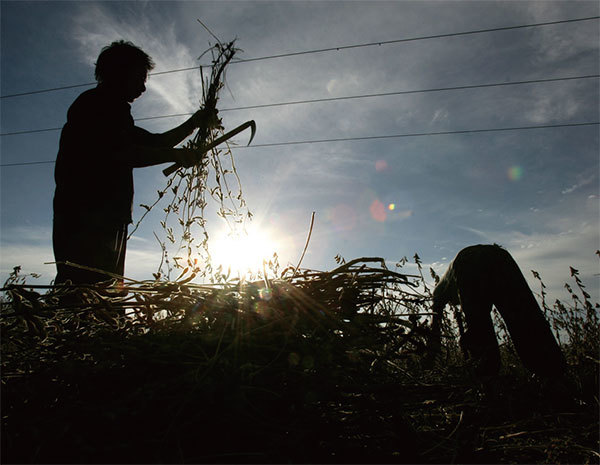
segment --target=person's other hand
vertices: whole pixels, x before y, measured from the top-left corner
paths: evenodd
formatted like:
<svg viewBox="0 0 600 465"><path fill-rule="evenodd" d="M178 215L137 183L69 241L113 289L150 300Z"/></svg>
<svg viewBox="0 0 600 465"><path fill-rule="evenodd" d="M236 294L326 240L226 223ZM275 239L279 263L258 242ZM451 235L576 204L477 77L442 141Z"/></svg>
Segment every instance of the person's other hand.
<svg viewBox="0 0 600 465"><path fill-rule="evenodd" d="M183 167L188 168L199 163L200 159L198 150L191 149L187 148L178 148L174 150L174 161Z"/></svg>

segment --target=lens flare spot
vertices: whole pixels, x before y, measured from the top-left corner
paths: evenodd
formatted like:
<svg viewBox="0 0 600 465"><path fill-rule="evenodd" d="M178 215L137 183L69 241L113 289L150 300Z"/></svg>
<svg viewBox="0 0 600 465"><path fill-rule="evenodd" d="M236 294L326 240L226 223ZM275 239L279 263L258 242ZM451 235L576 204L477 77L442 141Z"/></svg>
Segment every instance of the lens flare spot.
<svg viewBox="0 0 600 465"><path fill-rule="evenodd" d="M262 288L258 290L259 297L263 300L268 301L270 300L272 296L272 292L271 289L267 288Z"/></svg>
<svg viewBox="0 0 600 465"><path fill-rule="evenodd" d="M388 167L388 165L386 161L384 160L377 160L375 163L375 168L377 172L381 172L385 171Z"/></svg>
<svg viewBox="0 0 600 465"><path fill-rule="evenodd" d="M508 173L508 178L512 181L516 181L520 180L523 175L523 169L522 167L517 165L512 165L508 170L507 175Z"/></svg>
<svg viewBox="0 0 600 465"><path fill-rule="evenodd" d="M334 228L338 231L348 231L352 230L356 227L357 223L358 217L356 210L352 207L348 205L343 204L339 204L328 212L327 218L333 224Z"/></svg>
<svg viewBox="0 0 600 465"><path fill-rule="evenodd" d="M376 199L371 203L370 208L370 213L373 219L379 222L383 222L386 220L387 214L385 205L378 199Z"/></svg>

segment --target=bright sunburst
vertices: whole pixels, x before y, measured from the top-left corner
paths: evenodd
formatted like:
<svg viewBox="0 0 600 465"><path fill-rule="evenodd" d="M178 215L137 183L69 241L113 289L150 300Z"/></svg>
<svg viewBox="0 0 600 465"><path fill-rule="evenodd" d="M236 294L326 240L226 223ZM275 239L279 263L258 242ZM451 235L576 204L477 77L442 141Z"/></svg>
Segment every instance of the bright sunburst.
<svg viewBox="0 0 600 465"><path fill-rule="evenodd" d="M247 232L235 234L230 234L222 233L212 238L209 246L214 269L221 265L224 275L229 271L231 277L247 277L251 275L256 275L263 270L263 261L267 262L272 259L273 255L278 249L278 243L268 231L253 228Z"/></svg>

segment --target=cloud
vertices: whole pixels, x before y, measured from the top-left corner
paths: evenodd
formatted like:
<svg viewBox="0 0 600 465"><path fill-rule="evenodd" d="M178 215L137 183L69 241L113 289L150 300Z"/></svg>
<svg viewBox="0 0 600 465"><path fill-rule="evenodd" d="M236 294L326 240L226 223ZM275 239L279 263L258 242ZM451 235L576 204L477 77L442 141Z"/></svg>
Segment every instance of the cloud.
<svg viewBox="0 0 600 465"><path fill-rule="evenodd" d="M595 251L600 248L598 197L594 195L589 196L583 189L561 197L558 202L544 205L533 212L531 210L519 212L512 209L506 210L505 214L495 211L494 215L498 221L486 219L482 223L473 219L474 226L457 226L461 230L471 234L451 235L452 230L436 239L433 253L425 249L423 256L447 264L462 248L479 243L497 243L505 247L514 257L534 292L539 292L539 283L534 279L531 270L539 272L547 288L549 302L553 303L556 298L570 302L570 297L564 288L564 282L572 282L569 266L579 269L581 278L585 284L594 302L600 302L600 286L598 275L599 263ZM446 256L447 260L440 258Z"/></svg>
<svg viewBox="0 0 600 465"><path fill-rule="evenodd" d="M590 184L597 179L597 174L593 174L587 177L583 177L581 180L570 187L565 189L560 192L563 194L570 194L579 189L585 186Z"/></svg>
<svg viewBox="0 0 600 465"><path fill-rule="evenodd" d="M530 270L538 271L547 288L550 303L559 298L566 301L571 300L563 288L566 281L575 284L570 277L568 265L580 270L580 276L586 285L588 291L592 296L593 302L600 302L600 293L598 273L598 257L594 256L600 240L597 225L587 224L574 231L570 231L563 234L550 234L516 235L506 244L533 288L539 292L539 284L532 279Z"/></svg>
<svg viewBox="0 0 600 465"><path fill-rule="evenodd" d="M2 242L9 242L30 243L35 244L41 242L47 242L51 241L52 233L52 227L47 225L35 226L20 225L2 229Z"/></svg>
<svg viewBox="0 0 600 465"><path fill-rule="evenodd" d="M597 20L592 20L579 23L578 27L569 27L570 25L551 27L540 27L536 34L532 35L531 44L536 47L536 62L554 65L561 65L584 51L593 52L597 51ZM523 2L523 6L534 16L534 21L546 21L554 19L585 17L598 13L598 6L596 2L591 12L590 9L594 2Z"/></svg>
<svg viewBox="0 0 600 465"><path fill-rule="evenodd" d="M490 231L484 231L474 228L466 226L460 225L457 226L457 228L469 232L483 240L487 242L493 241L491 240L491 236L495 235L494 234L489 232Z"/></svg>
<svg viewBox="0 0 600 465"><path fill-rule="evenodd" d="M531 269L539 272L546 286L551 302L558 298L563 299L568 298L563 284L569 280L569 266L579 269L583 280L589 285L588 291L596 301L600 301L600 291L598 279L598 257L593 256L600 243L600 235L596 224L584 222L578 224L574 223L570 229L559 232L535 232L527 234L519 231L479 231L469 228L469 230L479 235L484 243L498 243L506 248L516 260L533 290L538 291L539 283L533 279Z"/></svg>
<svg viewBox="0 0 600 465"><path fill-rule="evenodd" d="M51 231L45 227L18 227L4 230L0 244L0 284L5 282L14 267L20 266L23 274L35 273L41 275L38 279L28 278L27 282L31 284L40 284L47 285L55 278L56 270L54 263L54 256L51 243ZM152 279L152 272L156 271L160 262L160 248L144 238L133 236L128 243L125 274L129 278L140 280Z"/></svg>
<svg viewBox="0 0 600 465"><path fill-rule="evenodd" d="M546 287L547 296L546 301L551 306L558 299L566 303L572 302L571 297L564 287L564 283L569 283L572 287L576 288L574 279L570 275L570 266L578 270L587 292L591 295L592 303L600 302L600 278L598 274L598 262L599 258L595 255L595 251L600 243L600 236L596 225L586 224L579 228L562 234L539 233L531 234L525 234L516 232L506 235L502 235L491 232L480 232L486 239L484 243L499 243L508 250L518 264L532 291L536 294L540 293L540 283L533 275L532 270L537 271ZM433 284L428 272L430 266L439 276L443 275L454 257L448 258L422 264L427 282ZM417 271L416 265L409 263L401 269L407 273L413 274ZM387 260L388 266L393 266L396 262ZM454 254L455 256L462 247L458 247Z"/></svg>
<svg viewBox="0 0 600 465"><path fill-rule="evenodd" d="M445 108L441 108L436 110L435 109L431 122L434 123L439 121L446 120L448 119L449 113Z"/></svg>
<svg viewBox="0 0 600 465"><path fill-rule="evenodd" d="M327 92L333 96L343 96L348 95L354 92L362 87L360 81L360 76L355 74L348 73L340 77L332 78L327 82L326 87Z"/></svg>
<svg viewBox="0 0 600 465"><path fill-rule="evenodd" d="M130 242L128 245L125 268L125 276L131 279L140 280L152 280L153 278L152 273L157 271L161 258L160 249L157 247L153 248L140 248Z"/></svg>
<svg viewBox="0 0 600 465"><path fill-rule="evenodd" d="M532 91L530 98L531 104L524 113L525 119L533 123L540 124L554 122L569 122L576 116L582 112L582 107L587 106L581 103L586 101L578 98L570 86L561 86L554 88L552 93L548 93L547 89L542 90L538 89Z"/></svg>
<svg viewBox="0 0 600 465"><path fill-rule="evenodd" d="M20 266L23 274L35 273L41 275L40 279L36 280L35 284L47 284L54 279L56 272L55 265L45 263L54 262L53 250L50 244L42 244L34 245L30 243L13 243L7 244L3 241L1 246L0 255L0 283L4 283L15 266ZM27 282L33 283L32 279L28 279Z"/></svg>

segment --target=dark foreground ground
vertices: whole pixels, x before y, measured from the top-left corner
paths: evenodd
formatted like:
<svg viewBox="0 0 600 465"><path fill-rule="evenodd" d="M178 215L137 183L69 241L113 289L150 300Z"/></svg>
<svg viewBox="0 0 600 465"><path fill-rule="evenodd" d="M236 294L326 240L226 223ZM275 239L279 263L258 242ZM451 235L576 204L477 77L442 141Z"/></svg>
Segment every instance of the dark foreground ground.
<svg viewBox="0 0 600 465"><path fill-rule="evenodd" d="M406 290L406 276L362 263L348 262L332 272L310 272L271 284L267 294L255 284L226 286L218 289L172 283L142 284L125 297L109 296L101 289L54 290L43 295L21 286L7 288L0 312L1 346L1 463L562 463L599 463L598 345L600 340L597 305L590 304L581 282L575 279L583 297L570 305L542 306L553 328L566 336L561 345L569 365L568 386L532 378L522 367L505 333L499 332L504 370L494 379L476 379L458 347L455 322L449 314L444 321L441 353L428 351L431 335L426 317L430 294L417 294L413 285ZM123 317L124 307L135 308L136 317Z"/></svg>
<svg viewBox="0 0 600 465"><path fill-rule="evenodd" d="M2 463L427 463L598 463L598 407L592 396L584 401L569 402L516 368L493 380L493 387L486 389L471 378L466 367L446 361L427 371L418 361L381 360L367 367L359 354L325 354L326 346L280 346L276 352L270 345L219 347L219 339L190 334L147 335L121 340L112 332L78 340L79 358L69 356L73 347L65 347L30 374L3 372L2 389Z"/></svg>

